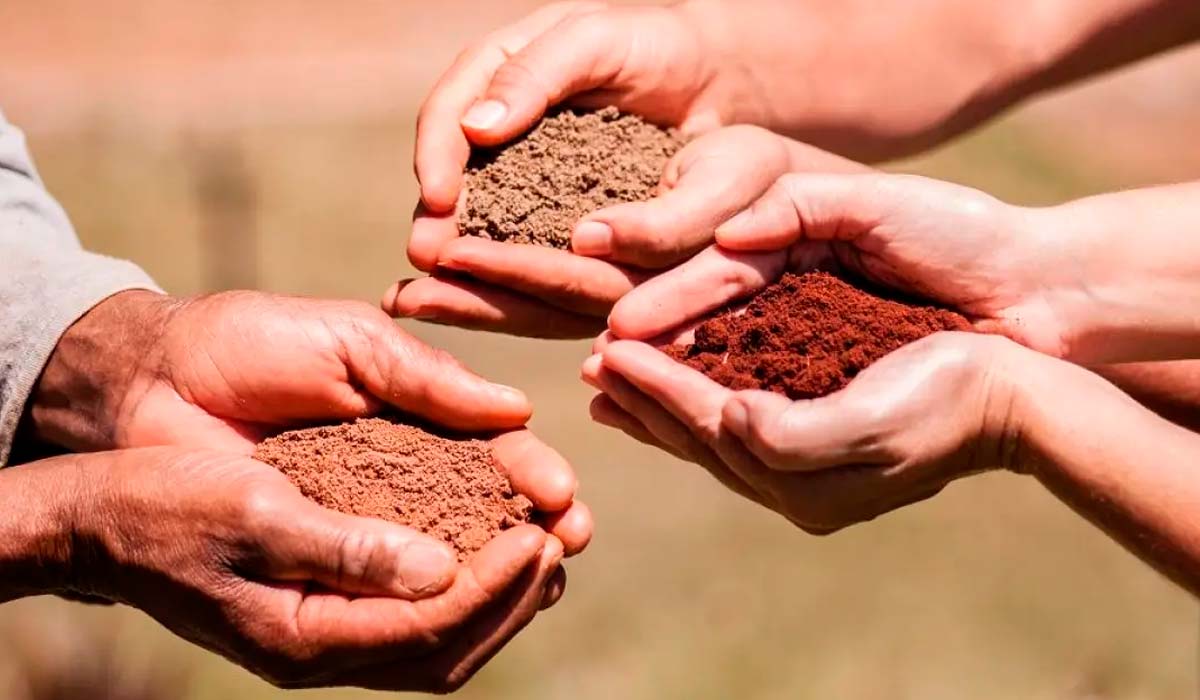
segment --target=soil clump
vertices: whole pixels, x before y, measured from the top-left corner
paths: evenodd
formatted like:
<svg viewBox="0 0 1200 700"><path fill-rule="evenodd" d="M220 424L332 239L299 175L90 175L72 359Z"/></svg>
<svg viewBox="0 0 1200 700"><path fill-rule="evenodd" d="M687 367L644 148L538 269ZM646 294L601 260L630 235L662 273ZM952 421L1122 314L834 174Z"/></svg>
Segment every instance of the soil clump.
<svg viewBox="0 0 1200 700"><path fill-rule="evenodd" d="M507 477L499 470L491 445L483 440L444 437L412 425L372 417L350 423L292 431L260 442L253 457L279 469L309 498L330 509L354 515L379 518L417 529L451 545L463 561L502 531L530 520L533 506L527 498L515 493Z"/></svg>
<svg viewBox="0 0 1200 700"><path fill-rule="evenodd" d="M583 216L614 204L647 200L654 196L668 161L683 146L683 139L675 130L665 130L634 115L621 114L614 106L595 111L561 111L547 117L522 138L495 149L476 150L467 168L465 205L460 210L459 223L462 234L502 241L569 249L572 229Z"/></svg>

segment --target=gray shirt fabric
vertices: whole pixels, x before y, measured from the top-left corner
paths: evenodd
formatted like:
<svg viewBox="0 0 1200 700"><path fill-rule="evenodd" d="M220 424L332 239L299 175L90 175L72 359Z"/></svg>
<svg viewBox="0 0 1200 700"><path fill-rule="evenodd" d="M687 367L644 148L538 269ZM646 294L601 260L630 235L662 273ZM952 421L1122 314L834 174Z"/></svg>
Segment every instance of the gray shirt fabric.
<svg viewBox="0 0 1200 700"><path fill-rule="evenodd" d="M22 133L0 116L0 466L6 465L11 453L17 427L36 382L63 332L95 305L117 292L133 289L158 289L152 279L134 264L84 251L65 212L45 189L35 169Z"/></svg>

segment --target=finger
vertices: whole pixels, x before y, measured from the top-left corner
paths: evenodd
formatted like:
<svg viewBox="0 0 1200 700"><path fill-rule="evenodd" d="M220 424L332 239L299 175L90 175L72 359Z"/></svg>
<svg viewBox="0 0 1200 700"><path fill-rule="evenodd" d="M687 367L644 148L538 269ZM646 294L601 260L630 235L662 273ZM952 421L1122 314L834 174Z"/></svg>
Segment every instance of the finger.
<svg viewBox="0 0 1200 700"><path fill-rule="evenodd" d="M787 256L783 253L731 253L714 246L698 254L695 258L640 285L616 303L608 320L610 329L621 339L648 340L693 321L707 313L761 289L781 275L787 263Z"/></svg>
<svg viewBox="0 0 1200 700"><path fill-rule="evenodd" d="M475 237L462 237L448 243L443 249L438 263L441 267L466 274L475 279L522 293L566 310L600 318L606 317L616 301L645 279L646 275L627 271L604 261L578 256L565 251L540 246L507 244Z"/></svg>
<svg viewBox="0 0 1200 700"><path fill-rule="evenodd" d="M506 472L516 491L529 497L538 511L553 512L564 510L572 503L578 484L574 471L563 457L527 430L516 430L496 437L491 442L498 465Z"/></svg>
<svg viewBox="0 0 1200 700"><path fill-rule="evenodd" d="M588 11L576 12L562 19L551 29L542 33L516 52L496 69L481 99L471 107L462 120L463 129L472 143L484 146L494 146L508 141L531 128L546 112L548 108L561 102L569 96L611 83L618 76L626 54L625 49L630 33L622 16L615 13L594 11L605 7L599 4Z"/></svg>
<svg viewBox="0 0 1200 700"><path fill-rule="evenodd" d="M505 333L518 336L551 339L573 339L593 337L604 327L604 320L562 310L526 296L482 283L459 279L429 277L396 284L385 297L385 311L396 317L412 318L470 329Z"/></svg>
<svg viewBox="0 0 1200 700"><path fill-rule="evenodd" d="M291 618L299 639L316 653L346 655L351 660L357 655L394 657L398 650L431 649L442 647L459 633L465 624L488 606L500 600L542 552L547 540L545 533L537 526L525 525L503 532L477 552L465 566L461 567L450 588L440 595L412 602L389 597L353 597L321 591L306 593ZM347 661L360 668L363 661Z"/></svg>
<svg viewBox="0 0 1200 700"><path fill-rule="evenodd" d="M547 514L542 520L543 527L563 544L565 556L570 557L577 555L586 549L592 538L594 530L594 520L590 509L584 502L576 501L563 510Z"/></svg>
<svg viewBox="0 0 1200 700"><path fill-rule="evenodd" d="M727 488L754 502L765 504L764 498L732 468L728 460L745 461L744 455L737 455L715 438L711 442L685 422L674 416L656 401L617 373L604 366L595 375L596 386L622 411L635 419L652 437L646 444L664 444L670 454L700 465ZM709 405L712 410L719 412L719 402L714 401ZM749 469L748 465L738 464L744 471ZM631 434L636 438L636 430Z"/></svg>
<svg viewBox="0 0 1200 700"><path fill-rule="evenodd" d="M683 461L692 461L690 457L678 451L673 447L658 439L635 417L623 409L610 397L605 394L599 394L593 398L589 406L590 415L593 420L602 425L619 430L642 444L662 450Z"/></svg>
<svg viewBox="0 0 1200 700"><path fill-rule="evenodd" d="M520 427L528 421L532 411L528 399L518 390L484 380L447 353L429 346L406 333L381 313L376 312L382 321L361 324L360 333L368 342L364 344L347 344L348 364L354 379L372 394L405 412L424 417L439 425L467 431L493 430Z"/></svg>
<svg viewBox="0 0 1200 700"><path fill-rule="evenodd" d="M566 569L561 565L547 584L546 591L541 606L541 610L546 610L554 606L561 599L565 592L568 579Z"/></svg>
<svg viewBox="0 0 1200 700"><path fill-rule="evenodd" d="M457 209L441 214L431 212L423 202L416 207L407 250L408 259L416 269L428 273L434 270L441 252L446 245L460 236Z"/></svg>
<svg viewBox="0 0 1200 700"><path fill-rule="evenodd" d="M397 666L380 666L340 680L340 684L376 690L413 690L413 679L424 679L423 691L450 692L462 686L515 636L533 620L546 598L548 588L560 567L563 547L552 537L548 538L536 565L529 568L515 585L506 600L490 608L459 633L450 645L429 657Z"/></svg>
<svg viewBox="0 0 1200 700"><path fill-rule="evenodd" d="M773 469L784 471L815 471L850 465L861 465L885 461L874 447L877 433L870 412L860 408L861 403L852 399L852 387L827 397L806 401L793 401L772 392L752 391L740 392L729 399L722 412L722 421L727 430L738 437L756 456Z"/></svg>
<svg viewBox="0 0 1200 700"><path fill-rule="evenodd" d="M740 251L773 251L782 249L803 238L812 240L851 239L877 225L883 213L896 205L896 196L904 194L903 189L887 185L893 176L870 174L820 174L794 173L783 176L752 206L717 228L716 241L724 248Z"/></svg>
<svg viewBox="0 0 1200 700"><path fill-rule="evenodd" d="M712 242L716 227L750 204L789 167L788 151L781 137L750 127L735 127L694 142L681 151L668 169L679 172L670 189L649 201L617 205L586 216L575 228L572 243L573 251L580 255L599 257L644 268L661 269L690 258Z"/></svg>
<svg viewBox="0 0 1200 700"><path fill-rule="evenodd" d="M568 15L597 8L599 3L556 3L539 9L520 21L491 35L477 47L462 54L438 82L421 108L418 121L415 166L423 200L431 211L445 213L452 209L460 194L463 172L470 154L470 146L461 122L470 107L483 95L496 72L509 58L535 37L550 29Z"/></svg>
<svg viewBox="0 0 1200 700"><path fill-rule="evenodd" d="M298 493L282 507L270 504L256 512L247 526L248 530L258 533L263 558L259 573L274 580L287 581L315 581L332 590L355 595L387 595L412 601L444 592L453 582L458 566L456 556L445 544L406 527L371 518L350 516L320 507Z"/></svg>

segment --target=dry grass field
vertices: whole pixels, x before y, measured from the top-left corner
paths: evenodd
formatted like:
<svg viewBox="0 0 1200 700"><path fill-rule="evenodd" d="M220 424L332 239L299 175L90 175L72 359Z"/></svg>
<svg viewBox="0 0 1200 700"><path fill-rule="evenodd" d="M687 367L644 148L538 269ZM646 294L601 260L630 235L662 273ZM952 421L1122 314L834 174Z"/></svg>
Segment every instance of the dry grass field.
<svg viewBox="0 0 1200 700"><path fill-rule="evenodd" d="M586 409L590 391L575 378L587 344L532 342L411 324L414 333L452 351L483 374L527 389L538 408L533 428L575 462L599 525L594 546L570 567L569 593L464 690L465 698L690 698L1179 698L1194 695L1200 622L1191 599L1097 533L1027 480L999 474L956 485L931 502L827 539L813 539L724 492L700 472L589 424ZM247 285L280 292L374 300L393 279L410 272L402 253L409 214L417 196L410 166L415 109L428 85L466 41L537 2L294 1L45 0L0 6L0 108L28 130L47 183L64 203L89 247L136 260L176 294ZM1200 55L1179 55L1020 112L926 158L895 166L966 182L1020 202L1043 203L1119 187L1200 174ZM38 598L0 607L2 696L20 698L27 677L62 676L115 689L160 684L165 698L266 700L284 695L224 661L186 645L134 610L91 608ZM360 698L351 691L315 691L299 697Z"/></svg>

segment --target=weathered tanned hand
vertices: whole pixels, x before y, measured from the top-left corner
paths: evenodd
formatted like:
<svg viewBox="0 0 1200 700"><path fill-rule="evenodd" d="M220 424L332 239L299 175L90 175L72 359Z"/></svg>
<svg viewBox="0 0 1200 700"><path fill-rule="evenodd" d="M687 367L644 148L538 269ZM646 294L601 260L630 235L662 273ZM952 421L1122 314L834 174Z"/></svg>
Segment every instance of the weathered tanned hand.
<svg viewBox="0 0 1200 700"><path fill-rule="evenodd" d="M591 537L591 516L585 505L574 501L577 480L568 462L522 427L531 411L521 392L484 381L444 352L429 347L403 332L381 311L363 303L285 297L256 292L232 292L181 300L148 292L124 292L100 304L70 329L57 347L37 387L30 413L33 431L44 440L79 451L161 446L219 449L248 456L261 438L296 424L345 421L394 407L449 428L496 434L495 449L516 489L531 499L569 555L582 551Z"/></svg>
<svg viewBox="0 0 1200 700"><path fill-rule="evenodd" d="M47 593L112 600L139 608L180 636L224 656L281 687L356 686L381 690L451 691L462 684L533 617L543 604L556 600L563 584L557 573L563 545L533 525L503 532L460 569L447 546L398 525L326 511L302 496L279 471L245 457L222 453L153 448L63 457L11 468L0 474L7 527L0 551L3 599Z"/></svg>

